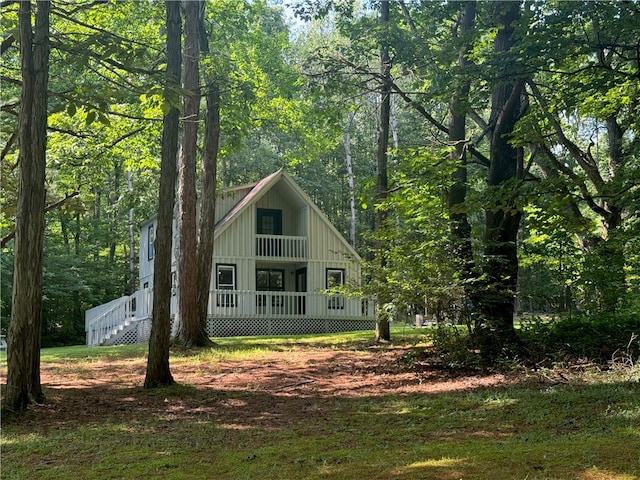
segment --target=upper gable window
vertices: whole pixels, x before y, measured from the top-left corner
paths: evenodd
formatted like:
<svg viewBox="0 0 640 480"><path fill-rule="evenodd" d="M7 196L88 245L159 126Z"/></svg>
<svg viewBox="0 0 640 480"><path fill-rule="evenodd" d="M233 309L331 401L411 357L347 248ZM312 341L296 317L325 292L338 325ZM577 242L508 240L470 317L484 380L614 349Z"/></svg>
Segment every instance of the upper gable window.
<svg viewBox="0 0 640 480"><path fill-rule="evenodd" d="M282 235L282 210L272 209L267 209L257 208L257 234L274 235Z"/></svg>

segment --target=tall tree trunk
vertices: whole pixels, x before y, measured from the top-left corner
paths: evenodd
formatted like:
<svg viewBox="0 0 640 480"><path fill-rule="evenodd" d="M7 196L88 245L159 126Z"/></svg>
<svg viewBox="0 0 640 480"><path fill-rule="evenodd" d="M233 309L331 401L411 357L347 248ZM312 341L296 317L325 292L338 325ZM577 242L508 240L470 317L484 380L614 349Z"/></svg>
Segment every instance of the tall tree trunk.
<svg viewBox="0 0 640 480"><path fill-rule="evenodd" d="M183 135L181 152L179 158L179 184L178 195L180 243L178 274L180 327L179 334L180 341L186 346L192 347L208 345L208 338L198 315L197 298L198 285L197 280L197 267L196 170L197 140L200 96L199 85L199 58L200 44L199 40L201 1L184 1L183 6L185 14L184 68L183 89L187 92L183 98Z"/></svg>
<svg viewBox="0 0 640 480"><path fill-rule="evenodd" d="M204 154L204 174L202 190L202 207L200 221L198 249L198 312L201 337L198 343L202 345L207 345L212 343L206 334L207 314L211 284L213 260L215 225L215 208L217 180L216 171L220 129L220 97L217 85L210 84L206 95L207 109L205 123L206 128Z"/></svg>
<svg viewBox="0 0 640 480"><path fill-rule="evenodd" d="M472 246L471 227L469 223L465 205L468 185L467 186L466 127L467 104L470 87L470 80L465 80L454 93L449 106L448 131L448 139L452 146L451 158L457 165L452 176L452 183L448 193L448 200L449 220L452 242L453 257L458 264L458 270L465 288L465 294L474 300L474 264ZM460 36L464 38L472 29L475 21L476 7L476 1L468 1L460 3L459 20L459 28ZM468 64L467 55L471 47L468 40L461 49L458 56L459 78L469 78L463 70Z"/></svg>
<svg viewBox="0 0 640 480"><path fill-rule="evenodd" d="M522 150L511 144L511 137L516 123L521 114L521 96L525 80L501 79L495 86L492 96L490 123L490 165L487 182L489 191L494 193L495 204L487 206L484 255L485 259L485 287L480 300L480 308L483 319L482 327L477 332L482 351L487 357L493 357L505 347L513 344L517 339L513 325L514 302L518 273L517 238L522 211L516 205L517 179L522 170ZM500 25L494 43L494 51L499 54L507 52L516 44L512 25L519 19L520 2L496 2L493 6L496 25Z"/></svg>
<svg viewBox="0 0 640 480"><path fill-rule="evenodd" d="M593 283L598 310L605 313L613 313L619 309L621 300L625 297L626 285L624 241L622 229L623 219L623 209L617 204L615 195L610 195L612 184L619 182L624 174L622 170L625 166L623 148L623 140L624 132L614 115L610 115L605 120L607 131L607 155L608 181L595 182L595 188L603 199L602 204L601 227L602 235L593 243L595 248L590 253L591 258L588 264L589 274ZM602 60L602 66L607 64Z"/></svg>
<svg viewBox="0 0 640 480"><path fill-rule="evenodd" d="M171 277L173 222L173 214L177 173L177 162L179 127L179 111L176 105L172 105L163 120L163 131L161 153L161 173L159 193L159 202L155 244L152 321L146 376L144 384L144 388L154 388L174 384L169 364L171 319ZM180 86L182 58L181 51L181 26L180 3L168 0L165 2L167 34L167 59L165 92L164 97L167 102L172 96L171 92Z"/></svg>
<svg viewBox="0 0 640 480"><path fill-rule="evenodd" d="M44 398L40 377L40 355L42 320L43 244L44 240L45 184L47 129L47 93L49 70L49 17L51 5L49 1L37 2L35 29L32 33L31 12L31 1L22 1L19 7L19 22L22 81L21 106L19 117L19 155L20 177L17 202L12 301L12 317L9 325L8 334L6 408L17 411L24 410L31 401L41 402Z"/></svg>
<svg viewBox="0 0 640 480"><path fill-rule="evenodd" d="M355 197L355 186L353 168L351 150L351 130L355 117L355 111L349 110L348 115L348 119L344 137L345 157L348 179L350 207L350 233L349 238L351 246L355 248L356 244L356 220Z"/></svg>
<svg viewBox="0 0 640 480"><path fill-rule="evenodd" d="M120 186L123 167L123 162L119 161L115 161L113 167L113 186L111 192L107 193L108 210L107 217L109 224L110 231L109 242L109 264L114 264L116 260L116 254L118 242L119 241L117 229L120 222L120 217L118 212L117 203L120 192L121 184Z"/></svg>
<svg viewBox="0 0 640 480"><path fill-rule="evenodd" d="M216 191L217 185L217 161L219 148L220 128L220 91L215 79L210 73L206 92L205 137L204 142L202 200L199 232L198 251L198 269L197 273L198 289L197 297L199 322L201 326L199 344L203 345L212 344L206 333L207 315L212 274L215 226ZM204 29L203 14L201 18L201 47L204 52L209 53L209 46Z"/></svg>
<svg viewBox="0 0 640 480"><path fill-rule="evenodd" d="M128 229L129 251L128 260L129 258L129 274L128 285L129 295L133 294L137 289L137 282L135 264L136 266L135 257L136 248L135 235L135 228L134 209L130 208L128 212ZM131 171L127 171L127 186L129 194L133 195L133 180Z"/></svg>
<svg viewBox="0 0 640 480"><path fill-rule="evenodd" d="M386 229L387 217L385 208L381 204L386 200L388 189L387 160L390 125L390 106L391 88L390 81L391 63L387 47L382 44L380 52L381 71L382 81L380 95L381 99L380 112L380 120L377 143L377 178L376 195L379 206L376 210L375 229L380 235ZM385 288L379 288L378 297L378 308L376 314L376 341L390 341L390 319L386 307L389 302L389 296ZM380 271L380 286L384 285L384 277L387 264L385 246L382 240L378 240L377 253L378 267ZM380 4L381 9L380 20L383 29L387 27L389 20L389 0L383 0Z"/></svg>

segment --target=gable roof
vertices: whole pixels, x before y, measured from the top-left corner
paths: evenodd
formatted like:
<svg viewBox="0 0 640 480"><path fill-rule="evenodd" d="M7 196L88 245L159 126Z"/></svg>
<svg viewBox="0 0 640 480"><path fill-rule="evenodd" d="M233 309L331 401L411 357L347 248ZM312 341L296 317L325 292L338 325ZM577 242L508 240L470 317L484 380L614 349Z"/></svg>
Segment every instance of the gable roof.
<svg viewBox="0 0 640 480"><path fill-rule="evenodd" d="M268 191L280 181L284 181L311 210L322 219L323 223L337 236L350 253L356 260L362 259L356 251L330 221L327 217L302 189L293 178L282 169L280 169L256 183L247 195L246 195L233 207L229 211L215 226L215 237L219 236L241 213L245 211L253 205Z"/></svg>

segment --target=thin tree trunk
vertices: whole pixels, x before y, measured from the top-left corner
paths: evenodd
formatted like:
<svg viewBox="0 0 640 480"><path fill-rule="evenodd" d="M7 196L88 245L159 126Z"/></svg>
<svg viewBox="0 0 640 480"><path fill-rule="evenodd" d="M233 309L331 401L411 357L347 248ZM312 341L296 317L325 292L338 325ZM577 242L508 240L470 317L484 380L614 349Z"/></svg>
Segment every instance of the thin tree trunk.
<svg viewBox="0 0 640 480"><path fill-rule="evenodd" d="M199 59L200 1L184 1L183 6L185 14L184 70L183 87L186 93L183 98L183 140L179 162L179 188L178 193L180 245L178 273L180 326L179 335L180 341L186 346L192 347L204 345L202 341L206 334L198 316L197 297L198 286L197 277L197 230L196 207L197 200L196 187L196 163L200 97L199 84Z"/></svg>
<svg viewBox="0 0 640 480"><path fill-rule="evenodd" d="M179 129L179 109L173 104L163 119L163 132L161 152L161 173L159 195L159 204L156 231L154 265L152 321L146 376L144 384L144 388L154 388L173 384L174 380L170 371L169 358L170 354L171 306L171 278L173 214L177 173L177 160ZM167 34L167 61L165 99L171 98L169 91L179 87L182 61L181 50L181 28L180 3L168 0L165 2Z"/></svg>
<svg viewBox="0 0 640 480"><path fill-rule="evenodd" d="M137 286L135 254L136 250L135 245L135 228L134 211L131 207L128 212L128 229L129 251L129 279L128 283L129 287L129 295L133 294L137 290ZM127 187L130 194L133 194L133 180L131 171L127 171Z"/></svg>
<svg viewBox="0 0 640 480"><path fill-rule="evenodd" d="M377 156L377 182L376 193L378 205L386 200L388 188L387 162L390 125L390 98L391 94L390 77L391 63L388 50L383 46L380 51L381 75L383 80L380 93L381 100L380 111L380 122L378 135ZM378 296L378 307L376 315L376 341L390 341L390 321L386 306L389 302L389 296L384 287L384 278L387 262L384 243L379 239L377 248L378 266L380 270L380 286ZM384 206L376 211L375 230L380 234L385 230L387 221L387 215ZM383 0L380 5L381 10L380 21L384 29L389 22L389 0Z"/></svg>
<svg viewBox="0 0 640 480"><path fill-rule="evenodd" d="M348 116L348 120L345 132L344 142L345 150L345 159L347 171L349 192L350 208L350 233L349 237L351 246L355 248L356 244L356 220L355 197L355 186L351 150L351 130L355 117L355 112L349 109Z"/></svg>
<svg viewBox="0 0 640 480"><path fill-rule="evenodd" d="M22 1L19 7L19 20L22 79L21 109L19 116L19 155L20 177L17 202L12 313L8 334L6 408L17 411L23 411L31 401L41 402L44 398L40 377L40 355L42 320L43 244L44 240L45 182L47 131L47 93L49 69L49 17L51 5L48 1L38 1L34 33L31 22L31 1Z"/></svg>

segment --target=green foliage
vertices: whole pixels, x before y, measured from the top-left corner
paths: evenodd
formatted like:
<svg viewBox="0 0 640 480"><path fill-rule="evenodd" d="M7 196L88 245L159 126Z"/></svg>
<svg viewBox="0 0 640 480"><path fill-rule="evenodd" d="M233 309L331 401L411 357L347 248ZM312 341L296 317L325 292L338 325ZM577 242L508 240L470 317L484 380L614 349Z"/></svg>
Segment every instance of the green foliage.
<svg viewBox="0 0 640 480"><path fill-rule="evenodd" d="M439 324L429 334L436 356L443 366L453 369L458 370L470 369L475 370L480 369L486 366L478 351L474 347L474 342L469 330L453 325Z"/></svg>
<svg viewBox="0 0 640 480"><path fill-rule="evenodd" d="M634 364L640 360L640 317L636 312L627 314L603 315L596 317L575 316L556 320L539 320L523 325L520 332L528 360L533 363L549 365L558 364L570 364L581 361L592 361L604 365L621 361Z"/></svg>

